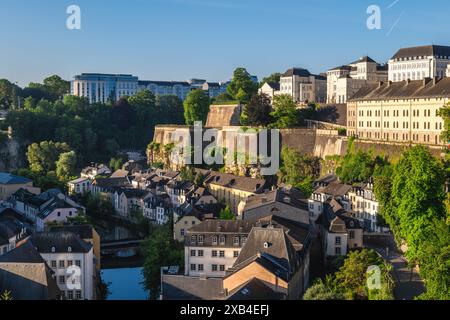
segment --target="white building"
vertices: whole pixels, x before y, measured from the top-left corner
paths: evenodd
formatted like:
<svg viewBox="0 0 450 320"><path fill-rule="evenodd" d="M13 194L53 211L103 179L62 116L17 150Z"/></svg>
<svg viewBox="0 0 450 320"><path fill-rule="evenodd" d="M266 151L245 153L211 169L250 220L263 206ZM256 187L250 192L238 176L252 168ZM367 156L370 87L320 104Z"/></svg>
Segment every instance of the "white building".
<svg viewBox="0 0 450 320"><path fill-rule="evenodd" d="M300 68L291 68L282 75L280 79L280 94L286 94L291 96L296 103L306 104L312 102L322 103L326 101L326 79L324 76L311 74L308 70Z"/></svg>
<svg viewBox="0 0 450 320"><path fill-rule="evenodd" d="M327 72L327 103L346 103L349 98L365 85L375 83L379 81L387 81L388 77L388 73L387 66L382 66L369 57L365 56L349 64L332 69Z"/></svg>
<svg viewBox="0 0 450 320"><path fill-rule="evenodd" d="M102 175L103 176L107 176L111 175L112 171L106 165L102 164L94 164L94 163L87 167L81 170L81 178L87 178L93 180L98 176Z"/></svg>
<svg viewBox="0 0 450 320"><path fill-rule="evenodd" d="M408 80L421 80L425 78L445 77L447 68L450 63L450 46L445 46L430 45L426 46L414 47L400 49L389 61L389 81L398 82Z"/></svg>
<svg viewBox="0 0 450 320"><path fill-rule="evenodd" d="M92 182L90 179L86 178L80 178L68 182L68 188L69 194L81 194L90 193L92 188Z"/></svg>
<svg viewBox="0 0 450 320"><path fill-rule="evenodd" d="M278 83L264 83L264 85L259 89L259 93L267 95L270 99L272 103L273 102L274 96L280 94L280 84Z"/></svg>
<svg viewBox="0 0 450 320"><path fill-rule="evenodd" d="M95 268L96 261L93 251L93 246L89 243L85 242L72 232L64 231L58 231L56 232L51 232L35 233L30 239L30 241L50 267L55 273L56 280L59 288L64 293L66 298L70 300L94 300L96 297L96 289L95 285L96 281Z"/></svg>
<svg viewBox="0 0 450 320"><path fill-rule="evenodd" d="M449 64L446 71L446 77L450 77L450 64Z"/></svg>
<svg viewBox="0 0 450 320"><path fill-rule="evenodd" d="M196 277L207 277L220 278L225 276L227 270L233 266L247 240L249 234L253 226L253 222L239 220L235 221L215 220L206 220L200 224L192 226L186 233L185 248L185 275Z"/></svg>
<svg viewBox="0 0 450 320"><path fill-rule="evenodd" d="M87 98L90 103L105 103L109 101L113 102L118 100L122 97L135 95L139 91L138 82L138 77L130 75L120 74L116 75L112 74L84 73L80 75L76 75L71 82L71 94L77 96Z"/></svg>

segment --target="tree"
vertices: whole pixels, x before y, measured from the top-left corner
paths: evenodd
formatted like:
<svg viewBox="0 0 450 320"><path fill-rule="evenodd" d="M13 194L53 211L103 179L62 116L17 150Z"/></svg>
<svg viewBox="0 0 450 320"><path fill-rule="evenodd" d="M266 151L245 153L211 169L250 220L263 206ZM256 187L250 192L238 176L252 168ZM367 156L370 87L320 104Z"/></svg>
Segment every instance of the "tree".
<svg viewBox="0 0 450 320"><path fill-rule="evenodd" d="M258 90L258 84L253 81L250 75L245 68L237 68L234 72L233 78L227 88L227 93L235 100L237 100L244 104L247 104L252 96L256 94Z"/></svg>
<svg viewBox="0 0 450 320"><path fill-rule="evenodd" d="M374 172L375 166L374 160L370 154L362 151L354 152L350 151L350 152L346 154L340 167L337 168L336 173L342 182L346 183L367 182L372 176Z"/></svg>
<svg viewBox="0 0 450 320"><path fill-rule="evenodd" d="M224 220L235 220L236 218L232 211L231 210L229 206L226 206L225 209L222 209L219 214L219 219Z"/></svg>
<svg viewBox="0 0 450 320"><path fill-rule="evenodd" d="M444 142L449 142L450 144L450 104L449 102L446 106L442 107L439 111L439 115L444 121L444 126L441 138Z"/></svg>
<svg viewBox="0 0 450 320"><path fill-rule="evenodd" d="M5 79L0 79L0 108L3 109L11 109L16 106L17 106L18 100L21 90L18 86Z"/></svg>
<svg viewBox="0 0 450 320"><path fill-rule="evenodd" d="M50 141L41 141L43 142L31 144L28 148L27 153L27 157L31 170L37 173L41 173L45 174L56 169L56 163L62 153L69 152L71 151L69 146L65 143L56 142Z"/></svg>
<svg viewBox="0 0 450 320"><path fill-rule="evenodd" d="M145 241L143 247L144 263L143 268L144 284L145 288L149 291L151 300L159 297L161 280L161 267L180 266L184 264L183 262L184 252L183 248L173 240L172 232L168 224L164 226L157 227Z"/></svg>
<svg viewBox="0 0 450 320"><path fill-rule="evenodd" d="M113 116L115 123L120 130L124 131L130 128L133 124L136 119L136 115L135 111L130 104L126 98L120 98L113 106Z"/></svg>
<svg viewBox="0 0 450 320"><path fill-rule="evenodd" d="M44 86L48 92L53 98L55 100L62 99L65 95L69 93L70 89L70 82L68 81L63 80L62 78L57 75L53 75L43 80L43 82Z"/></svg>
<svg viewBox="0 0 450 320"><path fill-rule="evenodd" d="M69 151L71 152L61 153L57 162L56 163L56 174L59 179L63 181L68 180L69 180L70 177L74 176L77 162L77 157L75 152L73 151Z"/></svg>
<svg viewBox="0 0 450 320"><path fill-rule="evenodd" d="M220 94L216 97L215 98L214 100L217 102L225 102L232 101L233 99L233 98L230 94L226 93L222 93Z"/></svg>
<svg viewBox="0 0 450 320"><path fill-rule="evenodd" d="M336 292L333 288L328 285L327 281L323 281L319 279L316 283L311 286L305 293L303 297L303 300L311 300L309 301L316 300L314 301L323 300L344 300L344 296L338 292Z"/></svg>
<svg viewBox="0 0 450 320"><path fill-rule="evenodd" d="M121 158L112 158L110 161L109 165L112 172L114 172L122 168L123 164L123 159Z"/></svg>
<svg viewBox="0 0 450 320"><path fill-rule="evenodd" d="M273 107L274 111L272 111L270 115L273 117L274 121L271 125L272 128L284 129L285 128L291 128L297 126L299 122L299 112L295 103L289 95L284 94L282 95L276 95L274 98Z"/></svg>
<svg viewBox="0 0 450 320"><path fill-rule="evenodd" d="M251 126L267 126L272 122L271 114L272 110L271 101L267 95L263 94L258 94L253 96L249 102L244 108L244 110L241 116L241 124Z"/></svg>
<svg viewBox="0 0 450 320"><path fill-rule="evenodd" d="M199 173L196 174L195 178L194 183L196 186L197 187L203 187L204 185L205 178L203 174L199 172Z"/></svg>
<svg viewBox="0 0 450 320"><path fill-rule="evenodd" d="M195 121L200 121L205 125L209 111L210 105L210 101L209 96L202 90L198 89L190 92L187 97L184 103L184 111L185 121L187 125L193 125Z"/></svg>
<svg viewBox="0 0 450 320"><path fill-rule="evenodd" d="M0 300L2 301L6 301L13 300L12 296L11 291L5 290L0 296Z"/></svg>
<svg viewBox="0 0 450 320"><path fill-rule="evenodd" d="M156 97L156 103L157 109L159 114L157 118L159 123L168 124L181 124L179 125L185 124L184 111L183 102L178 96L174 95L164 95Z"/></svg>
<svg viewBox="0 0 450 320"><path fill-rule="evenodd" d="M270 76L263 78L259 85L261 87L266 83L280 83L281 73L272 73Z"/></svg>

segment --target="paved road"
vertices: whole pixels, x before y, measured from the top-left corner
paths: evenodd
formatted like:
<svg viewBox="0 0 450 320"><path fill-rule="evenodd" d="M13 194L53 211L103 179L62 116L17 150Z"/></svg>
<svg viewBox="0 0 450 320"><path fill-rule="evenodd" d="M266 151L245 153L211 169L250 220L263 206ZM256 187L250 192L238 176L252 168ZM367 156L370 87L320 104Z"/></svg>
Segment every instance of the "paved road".
<svg viewBox="0 0 450 320"><path fill-rule="evenodd" d="M398 251L390 250L387 253L385 248L372 247L372 249L376 250L383 258L393 266L393 277L396 282L396 286L394 290L394 295L397 300L412 300L416 297L423 293L425 290L423 282L418 274L417 270L409 268L406 260L402 254L397 252Z"/></svg>

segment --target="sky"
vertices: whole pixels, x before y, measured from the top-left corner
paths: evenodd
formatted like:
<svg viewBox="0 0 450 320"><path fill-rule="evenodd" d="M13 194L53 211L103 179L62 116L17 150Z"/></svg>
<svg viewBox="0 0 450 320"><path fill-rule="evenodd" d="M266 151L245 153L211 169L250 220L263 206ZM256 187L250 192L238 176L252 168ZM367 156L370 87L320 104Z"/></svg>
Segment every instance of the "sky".
<svg viewBox="0 0 450 320"><path fill-rule="evenodd" d="M378 62L385 63L401 47L432 44L450 45L450 0L417 1L413 0L51 0L0 0L0 78L6 78L23 86L31 82L40 82L49 75L56 74L68 80L82 72L120 73L133 74L144 80L183 80L198 78L214 81L229 80L235 67L245 67L252 74L261 78L275 72L283 72L292 67L303 67L314 73L320 73L337 66L349 63L367 54ZM68 5L78 5L81 10L81 30L68 30L65 22L69 16L66 12ZM381 29L369 30L366 23L369 16L366 9L373 4L381 8Z"/></svg>

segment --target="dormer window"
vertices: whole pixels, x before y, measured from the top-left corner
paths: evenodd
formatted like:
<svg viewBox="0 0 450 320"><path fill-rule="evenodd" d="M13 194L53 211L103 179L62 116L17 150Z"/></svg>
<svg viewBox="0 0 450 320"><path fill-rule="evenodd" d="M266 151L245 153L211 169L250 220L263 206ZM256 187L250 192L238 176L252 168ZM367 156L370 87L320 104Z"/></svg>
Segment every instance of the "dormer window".
<svg viewBox="0 0 450 320"><path fill-rule="evenodd" d="M191 244L195 244L196 242L196 236L194 235L192 236L191 237Z"/></svg>
<svg viewBox="0 0 450 320"><path fill-rule="evenodd" d="M198 243L199 245L203 245L204 241L204 236L203 235L199 235L198 238Z"/></svg>
<svg viewBox="0 0 450 320"><path fill-rule="evenodd" d="M56 252L56 248L54 247L52 247L51 250L52 253L55 253Z"/></svg>
<svg viewBox="0 0 450 320"><path fill-rule="evenodd" d="M69 245L68 250L69 253L72 252L72 249Z"/></svg>
<svg viewBox="0 0 450 320"><path fill-rule="evenodd" d="M223 245L225 244L225 236L221 235L219 239L220 244Z"/></svg>
<svg viewBox="0 0 450 320"><path fill-rule="evenodd" d="M239 242L239 237L237 236L234 237L234 242L233 242L235 246L239 246L240 240Z"/></svg>
<svg viewBox="0 0 450 320"><path fill-rule="evenodd" d="M218 237L217 236L213 236L212 239L212 243L213 245L217 245L218 243Z"/></svg>
<svg viewBox="0 0 450 320"><path fill-rule="evenodd" d="M245 245L247 240L247 237L243 236L241 239L242 246L243 245Z"/></svg>

